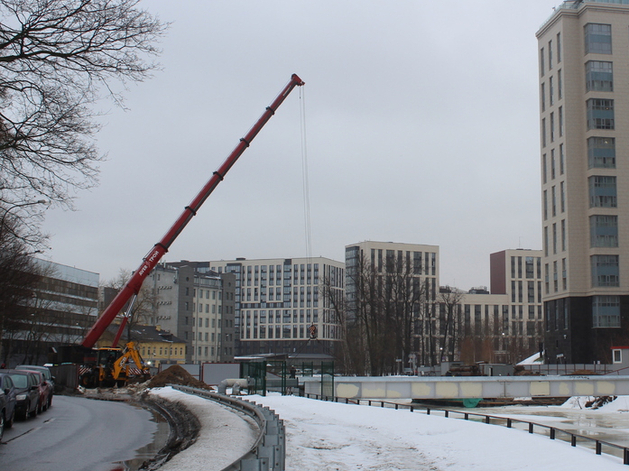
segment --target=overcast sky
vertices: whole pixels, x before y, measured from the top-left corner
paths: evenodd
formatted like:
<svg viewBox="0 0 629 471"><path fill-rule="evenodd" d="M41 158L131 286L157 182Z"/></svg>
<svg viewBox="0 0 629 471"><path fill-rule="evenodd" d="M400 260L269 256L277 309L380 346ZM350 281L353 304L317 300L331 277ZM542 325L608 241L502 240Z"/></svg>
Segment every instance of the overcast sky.
<svg viewBox="0 0 629 471"><path fill-rule="evenodd" d="M99 273L102 281L116 277L121 269L134 270L171 225L295 73L307 83L291 94L165 255L162 261L321 256L343 261L345 245L366 240L439 245L441 282L465 289L489 284L489 253L511 248L541 249L537 43L535 34L560 0L457 0L249 1L149 0L140 4L172 26L162 42L161 70L145 83L131 85L126 94L126 112L107 101L100 104L105 114L97 145L108 159L102 164L99 187L76 194L76 211L49 210L44 228L51 236L48 260ZM308 254L304 211L300 114L304 105L312 250Z"/></svg>

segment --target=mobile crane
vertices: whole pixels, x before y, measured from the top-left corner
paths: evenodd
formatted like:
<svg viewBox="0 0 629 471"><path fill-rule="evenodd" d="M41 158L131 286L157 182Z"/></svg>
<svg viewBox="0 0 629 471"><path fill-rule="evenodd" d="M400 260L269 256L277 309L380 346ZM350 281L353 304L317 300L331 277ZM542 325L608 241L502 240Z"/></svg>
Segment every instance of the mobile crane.
<svg viewBox="0 0 629 471"><path fill-rule="evenodd" d="M130 377L131 361L135 364L143 376L148 375L149 369L142 359L134 342L129 342L122 351L116 347L128 319L131 308L127 309L113 342L112 348L94 349L96 342L130 300L132 305L144 281L202 205L256 136L295 87L305 84L296 74L292 74L290 81L249 131L210 179L179 217L164 236L147 254L139 267L87 333L80 345L62 349L61 360L82 364L80 382L84 387L106 386L125 383Z"/></svg>

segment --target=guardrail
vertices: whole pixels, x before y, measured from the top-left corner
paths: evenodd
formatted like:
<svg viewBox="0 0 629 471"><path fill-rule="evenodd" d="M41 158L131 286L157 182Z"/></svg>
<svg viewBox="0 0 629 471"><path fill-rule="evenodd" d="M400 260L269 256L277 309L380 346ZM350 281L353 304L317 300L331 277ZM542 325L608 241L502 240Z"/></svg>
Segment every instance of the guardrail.
<svg viewBox="0 0 629 471"><path fill-rule="evenodd" d="M403 404L380 400L367 400L344 398L307 393L304 397L327 401L361 405L375 406L383 408L405 409L411 412L424 411L428 416L435 412L444 414L445 418L456 417L466 420L474 420L488 424L515 428L519 425L524 425L523 430L531 434L536 433L543 435L547 434L551 440L560 439L570 443L574 447L585 444L593 445L593 449L598 456L604 453L611 456L618 457L622 460L624 465L629 465L629 448L624 446L582 435L577 434L554 427L530 421L478 413L450 409L432 408L428 406L415 404Z"/></svg>
<svg viewBox="0 0 629 471"><path fill-rule="evenodd" d="M258 424L259 432L254 443L249 451L233 463L221 471L285 471L285 431L283 422L269 407L263 407L247 401L217 394L206 390L178 385L170 385L175 389L215 401L250 416Z"/></svg>

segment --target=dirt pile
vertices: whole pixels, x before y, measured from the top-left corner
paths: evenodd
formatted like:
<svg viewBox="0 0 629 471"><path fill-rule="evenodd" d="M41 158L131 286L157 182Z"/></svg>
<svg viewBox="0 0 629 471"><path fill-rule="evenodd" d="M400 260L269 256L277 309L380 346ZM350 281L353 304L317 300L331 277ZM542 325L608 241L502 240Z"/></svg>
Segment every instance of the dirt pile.
<svg viewBox="0 0 629 471"><path fill-rule="evenodd" d="M147 387L149 388L164 387L170 384L174 384L205 389L211 389L208 385L195 378L182 367L178 365L172 365L167 369L159 373L149 381Z"/></svg>

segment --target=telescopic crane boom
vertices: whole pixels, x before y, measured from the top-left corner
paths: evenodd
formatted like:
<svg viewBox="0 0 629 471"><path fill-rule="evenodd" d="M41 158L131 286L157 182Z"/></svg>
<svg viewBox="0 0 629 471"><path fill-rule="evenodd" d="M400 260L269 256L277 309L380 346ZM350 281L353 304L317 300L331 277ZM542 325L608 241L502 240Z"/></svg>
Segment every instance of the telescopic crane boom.
<svg viewBox="0 0 629 471"><path fill-rule="evenodd" d="M131 298L138 293L145 279L167 251L171 245L220 182L263 127L290 93L297 86L301 86L305 83L294 73L289 82L246 135L228 157L190 204L186 207L181 215L164 236L149 252L144 258L140 266L85 336L81 345L87 348L91 348L95 345L99 338Z"/></svg>

